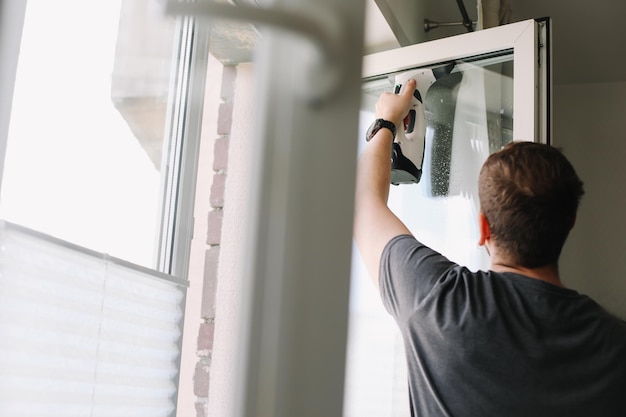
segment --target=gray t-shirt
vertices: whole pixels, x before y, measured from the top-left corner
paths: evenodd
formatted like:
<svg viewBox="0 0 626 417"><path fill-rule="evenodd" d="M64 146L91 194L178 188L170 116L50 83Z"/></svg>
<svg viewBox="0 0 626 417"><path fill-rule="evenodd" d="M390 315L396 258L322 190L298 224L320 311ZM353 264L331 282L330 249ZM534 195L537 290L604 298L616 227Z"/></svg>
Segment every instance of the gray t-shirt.
<svg viewBox="0 0 626 417"><path fill-rule="evenodd" d="M590 298L572 290L558 287L539 280L512 273L473 272L450 261L410 236L398 236L388 243L382 254L380 268L380 285L383 304L396 321L402 333L407 359L412 415L423 417L440 416L478 416L482 417L543 416L626 416L626 323L609 314Z"/></svg>

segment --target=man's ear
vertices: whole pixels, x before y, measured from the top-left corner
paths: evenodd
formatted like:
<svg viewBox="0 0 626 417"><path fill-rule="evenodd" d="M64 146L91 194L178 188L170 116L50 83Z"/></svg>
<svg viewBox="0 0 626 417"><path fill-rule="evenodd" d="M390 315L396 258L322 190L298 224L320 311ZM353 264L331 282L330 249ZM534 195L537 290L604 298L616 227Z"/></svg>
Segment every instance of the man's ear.
<svg viewBox="0 0 626 417"><path fill-rule="evenodd" d="M490 228L486 216L481 211L478 216L478 224L480 236L478 241L479 246L484 246L486 241L490 240Z"/></svg>

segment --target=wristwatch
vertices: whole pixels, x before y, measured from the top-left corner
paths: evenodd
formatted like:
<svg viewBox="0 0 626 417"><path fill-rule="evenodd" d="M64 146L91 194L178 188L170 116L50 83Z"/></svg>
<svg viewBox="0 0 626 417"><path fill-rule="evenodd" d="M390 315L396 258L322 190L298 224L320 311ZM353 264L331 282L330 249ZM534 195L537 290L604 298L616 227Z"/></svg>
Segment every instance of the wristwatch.
<svg viewBox="0 0 626 417"><path fill-rule="evenodd" d="M370 141L375 134L382 128L387 128L392 132L393 138L395 141L396 133L396 128L395 124L385 119L380 118L375 120L369 127L366 134L366 141Z"/></svg>

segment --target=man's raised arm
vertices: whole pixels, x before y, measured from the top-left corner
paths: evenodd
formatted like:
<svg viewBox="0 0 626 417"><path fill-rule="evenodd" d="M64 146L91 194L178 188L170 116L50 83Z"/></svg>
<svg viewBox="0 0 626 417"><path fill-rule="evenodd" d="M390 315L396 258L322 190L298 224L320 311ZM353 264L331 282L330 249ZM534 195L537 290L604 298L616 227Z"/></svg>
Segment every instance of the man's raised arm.
<svg viewBox="0 0 626 417"><path fill-rule="evenodd" d="M382 122L382 127L378 129L360 155L357 168L354 231L354 237L369 274L378 289L379 264L382 251L386 245L393 237L404 234L411 234L408 229L387 206L390 185L391 167L391 151L395 133ZM376 105L375 117L392 123L398 129L403 129L403 120L408 113L415 85L415 80L408 80L399 94L383 93L380 97Z"/></svg>

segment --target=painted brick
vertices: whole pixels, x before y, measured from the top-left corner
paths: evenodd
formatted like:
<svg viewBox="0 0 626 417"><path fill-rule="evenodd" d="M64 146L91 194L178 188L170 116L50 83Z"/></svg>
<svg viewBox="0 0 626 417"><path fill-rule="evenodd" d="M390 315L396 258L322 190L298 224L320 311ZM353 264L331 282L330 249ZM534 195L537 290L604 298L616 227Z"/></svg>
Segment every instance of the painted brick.
<svg viewBox="0 0 626 417"><path fill-rule="evenodd" d="M215 325L213 321L212 321L201 324L198 337L198 356L210 358L212 353L214 337L214 333Z"/></svg>
<svg viewBox="0 0 626 417"><path fill-rule="evenodd" d="M213 246L206 250L204 271L203 294L202 300L201 313L203 318L211 320L215 318L215 311L218 264L219 262L220 246Z"/></svg>
<svg viewBox="0 0 626 417"><path fill-rule="evenodd" d="M213 170L217 172L221 172L226 171L228 162L229 138L227 137L222 137L216 139L214 143L214 151L213 158L214 156L213 165Z"/></svg>
<svg viewBox="0 0 626 417"><path fill-rule="evenodd" d="M195 404L196 413L196 417L208 417L208 403L205 399L205 401L196 401Z"/></svg>
<svg viewBox="0 0 626 417"><path fill-rule="evenodd" d="M227 176L223 173L219 174L215 174L213 177L213 180L210 193L210 197L209 202L212 207L217 208L222 208L224 205L224 196L226 177Z"/></svg>
<svg viewBox="0 0 626 417"><path fill-rule="evenodd" d="M222 81L220 95L223 101L230 101L234 98L235 90L235 84L237 73L236 66L224 66L222 74Z"/></svg>
<svg viewBox="0 0 626 417"><path fill-rule="evenodd" d="M221 136L215 140L214 145L213 180L210 192L209 199L212 209L208 214L207 237L207 244L211 246L206 250L202 291L202 297L201 316L204 321L199 330L197 344L198 361L194 373L194 388L196 417L208 417L208 394L210 382L210 367L214 336L216 307L217 272L220 253L221 231L223 215L225 184L228 161L229 136L231 131L233 112L233 103L237 73L237 66L224 66L222 74L220 95L222 102L218 108L217 123L217 134Z"/></svg>
<svg viewBox="0 0 626 417"><path fill-rule="evenodd" d="M194 375L194 394L198 397L208 397L208 393L210 380L210 364L200 361L196 365Z"/></svg>
<svg viewBox="0 0 626 417"><path fill-rule="evenodd" d="M221 243L221 234L223 218L223 210L219 209L209 211L207 218L207 239L206 243L209 245L217 245Z"/></svg>
<svg viewBox="0 0 626 417"><path fill-rule="evenodd" d="M218 111L217 130L218 135L229 135L231 131L232 120L233 106L233 102L224 102L219 105Z"/></svg>

